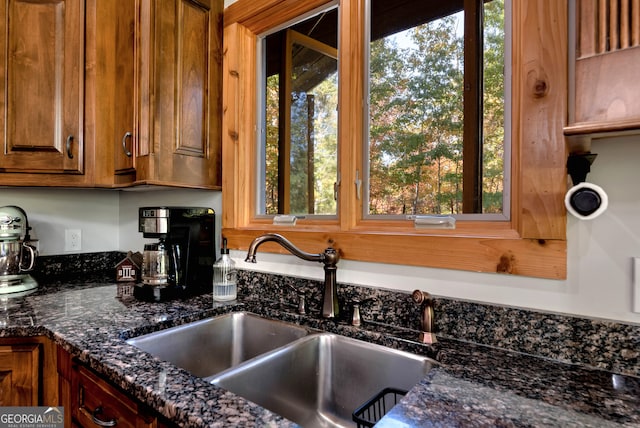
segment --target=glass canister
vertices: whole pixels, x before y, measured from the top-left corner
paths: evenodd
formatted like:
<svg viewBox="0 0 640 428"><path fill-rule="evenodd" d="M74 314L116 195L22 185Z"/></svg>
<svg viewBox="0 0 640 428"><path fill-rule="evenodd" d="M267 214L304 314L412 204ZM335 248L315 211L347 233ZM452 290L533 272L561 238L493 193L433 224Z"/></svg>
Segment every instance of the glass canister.
<svg viewBox="0 0 640 428"><path fill-rule="evenodd" d="M228 301L237 299L236 268L235 263L230 257L226 239L223 239L223 247L221 250L221 258L214 263L213 268L213 299L217 301Z"/></svg>

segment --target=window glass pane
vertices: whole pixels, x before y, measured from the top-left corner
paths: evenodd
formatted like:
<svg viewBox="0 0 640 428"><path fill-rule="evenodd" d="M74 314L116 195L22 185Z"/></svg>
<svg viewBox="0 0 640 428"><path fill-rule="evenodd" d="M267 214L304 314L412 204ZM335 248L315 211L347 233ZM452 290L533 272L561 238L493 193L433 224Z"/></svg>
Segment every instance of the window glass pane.
<svg viewBox="0 0 640 428"><path fill-rule="evenodd" d="M333 184L336 180L337 134L337 59L331 57L307 47L293 43L293 63L291 101L291 146L290 163L291 167L290 200L290 212L294 214L336 214L336 203Z"/></svg>
<svg viewBox="0 0 640 428"><path fill-rule="evenodd" d="M406 0L398 4L381 0L371 0L370 13L368 163L368 202L366 215L463 214L463 167L473 154L463 151L463 136L468 126L476 139L474 152L485 160L475 181L482 184L483 213L502 213L504 139L504 47L503 0L487 1L485 8L487 29L482 30L487 42L476 49L465 50L465 30L474 31L482 25L482 20L469 23L469 11L466 18L462 1L432 1ZM465 72L487 89L480 92L482 100L473 102L465 92ZM477 70L465 70L465 52L485 52ZM465 117L465 103L481 106L482 124Z"/></svg>
<svg viewBox="0 0 640 428"><path fill-rule="evenodd" d="M504 71L505 55L504 0L494 0L484 4L484 20L483 95L483 169L483 213L499 213L503 211L505 140L505 75Z"/></svg>
<svg viewBox="0 0 640 428"><path fill-rule="evenodd" d="M279 109L279 74L274 74L266 78L266 90L265 95L266 99L265 120L265 141L266 149L264 161L265 163L265 186L260 186L259 189L265 188L264 197L264 204L262 214L278 214L278 145L279 139L278 135L279 131L278 113Z"/></svg>
<svg viewBox="0 0 640 428"><path fill-rule="evenodd" d="M257 214L337 215L337 202L334 192L334 185L337 180L337 102L338 84L337 61L337 10L333 9L314 16L266 37L265 44L264 122L262 158L263 173L259 189L263 190Z"/></svg>

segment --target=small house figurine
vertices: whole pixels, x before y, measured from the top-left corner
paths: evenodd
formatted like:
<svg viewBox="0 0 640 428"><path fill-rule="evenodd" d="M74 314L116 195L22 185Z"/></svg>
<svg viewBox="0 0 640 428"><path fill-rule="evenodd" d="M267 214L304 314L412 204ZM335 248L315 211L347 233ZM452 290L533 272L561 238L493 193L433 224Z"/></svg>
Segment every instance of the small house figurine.
<svg viewBox="0 0 640 428"><path fill-rule="evenodd" d="M141 269L143 258L142 254L139 252L134 253L129 251L126 257L116 265L116 282L136 282L140 279Z"/></svg>

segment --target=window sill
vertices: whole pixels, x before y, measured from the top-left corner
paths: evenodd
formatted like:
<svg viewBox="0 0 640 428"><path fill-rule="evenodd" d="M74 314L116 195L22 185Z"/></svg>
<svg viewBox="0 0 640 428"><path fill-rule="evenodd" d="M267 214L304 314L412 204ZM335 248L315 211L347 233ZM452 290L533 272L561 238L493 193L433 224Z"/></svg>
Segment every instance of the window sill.
<svg viewBox="0 0 640 428"><path fill-rule="evenodd" d="M490 273L499 273L553 279L566 279L566 240L549 240L527 239L512 237L512 233L507 231L486 236L462 236L457 230L458 235L444 234L426 234L422 231L411 234L401 234L390 231L345 232L325 227L310 228L303 230L278 227L271 225L235 229L223 229L223 234L227 239L230 248L247 249L254 238L266 232L281 233L302 249L309 252L318 252L331 245L339 251L342 259L379 263L385 263ZM275 244L269 243L261 247L263 251L286 254L286 250Z"/></svg>

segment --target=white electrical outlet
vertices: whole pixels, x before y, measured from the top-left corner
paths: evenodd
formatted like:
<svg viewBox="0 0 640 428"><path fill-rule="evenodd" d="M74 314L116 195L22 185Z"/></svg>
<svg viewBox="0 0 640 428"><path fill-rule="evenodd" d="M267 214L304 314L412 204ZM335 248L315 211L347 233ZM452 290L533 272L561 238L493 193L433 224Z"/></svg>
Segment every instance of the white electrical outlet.
<svg viewBox="0 0 640 428"><path fill-rule="evenodd" d="M66 229L65 232L65 251L69 252L78 251L82 250L81 241L81 229Z"/></svg>
<svg viewBox="0 0 640 428"><path fill-rule="evenodd" d="M640 313L640 258L634 256L633 260L633 264L632 295L632 311L636 313Z"/></svg>

